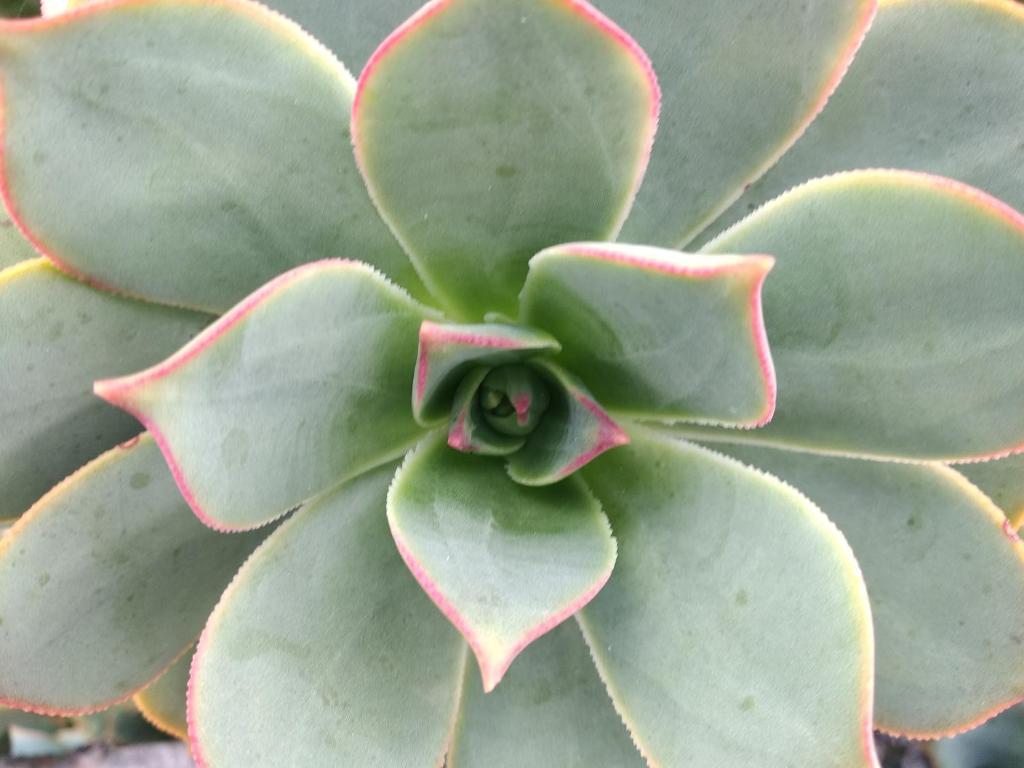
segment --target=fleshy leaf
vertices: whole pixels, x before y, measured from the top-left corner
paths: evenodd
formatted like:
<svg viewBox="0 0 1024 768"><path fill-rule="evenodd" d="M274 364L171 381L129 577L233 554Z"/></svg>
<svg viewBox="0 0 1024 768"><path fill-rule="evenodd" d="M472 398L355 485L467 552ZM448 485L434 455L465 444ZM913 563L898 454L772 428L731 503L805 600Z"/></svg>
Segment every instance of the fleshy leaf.
<svg viewBox="0 0 1024 768"><path fill-rule="evenodd" d="M560 348L558 342L546 333L521 326L493 323L473 325L457 325L428 321L423 322L419 332L419 343L413 391L413 412L420 424L429 425L449 416L453 397L463 377L475 366L492 366L519 361L539 354L557 352Z"/></svg>
<svg viewBox="0 0 1024 768"><path fill-rule="evenodd" d="M913 465L817 456L789 451L715 444L719 449L796 485L824 510L846 535L863 571L874 617L877 654L875 728L916 738L934 738L973 727L1024 697L1024 665L1008 662L1021 657L1024 634L1024 545L1003 533L1004 516L990 500L953 471L940 465Z"/></svg>
<svg viewBox="0 0 1024 768"><path fill-rule="evenodd" d="M362 263L332 260L298 267L255 292L168 360L138 374L95 384L98 395L134 414L155 434L187 502L204 523L223 530L243 530L262 525L329 487L399 455L422 435L409 406L418 326L430 313Z"/></svg>
<svg viewBox="0 0 1024 768"><path fill-rule="evenodd" d="M153 300L221 312L273 277L301 263L329 257L367 260L415 292L421 290L410 263L375 212L354 163L347 126L356 83L326 50L289 21L253 3L210 0L201 3L157 0L94 4L48 19L0 23L0 64L4 87L3 194L12 212L38 249L66 268L100 284Z"/></svg>
<svg viewBox="0 0 1024 768"><path fill-rule="evenodd" d="M790 487L718 455L678 442L635 436L633 445L608 454L583 471L584 478L607 510L621 548L615 573L595 600L580 613L580 621L599 670L620 713L650 765L748 768L753 765L876 767L871 728L872 686L872 627L866 592L854 558L842 537L819 510Z"/></svg>
<svg viewBox="0 0 1024 768"><path fill-rule="evenodd" d="M402 26L380 46L362 73L352 117L356 158L381 213L418 266L429 287L462 319L477 320L490 310L515 315L515 300L532 254L561 241L614 238L627 212L645 169L655 130L660 94L648 59L629 37L582 0L434 0Z"/></svg>
<svg viewBox="0 0 1024 768"><path fill-rule="evenodd" d="M274 533L241 570L210 619L195 658L189 690L189 719L193 753L200 768L249 768L286 762L296 766L425 766L437 764L445 751L465 660L465 645L438 613L403 566L390 538L384 514L386 492L395 468L389 465L364 475L306 506Z"/></svg>
<svg viewBox="0 0 1024 768"><path fill-rule="evenodd" d="M186 696L191 664L194 650L190 649L156 681L133 697L133 702L146 720L157 728L181 740L187 740Z"/></svg>
<svg viewBox="0 0 1024 768"><path fill-rule="evenodd" d="M98 377L124 374L151 364L185 343L211 321L210 316L143 303L101 292L65 276L40 258L0 271L0 490L0 518L17 516L29 508L43 493L100 453L140 432L134 419L93 397L92 382Z"/></svg>
<svg viewBox="0 0 1024 768"><path fill-rule="evenodd" d="M1024 284L1024 217L980 192L947 179L906 172L868 170L815 180L782 196L708 245L712 252L769 252L778 260L763 292L764 312L781 394L773 421L760 431L735 435L737 440L847 454L942 460L988 457L1024 450L1024 315L1020 299Z"/></svg>
<svg viewBox="0 0 1024 768"><path fill-rule="evenodd" d="M21 235L5 210L0 205L0 270L20 262L34 258L38 255L30 243Z"/></svg>
<svg viewBox="0 0 1024 768"><path fill-rule="evenodd" d="M717 232L791 187L813 177L857 168L896 167L944 175L979 188L1024 211L1024 153L1020 146L1024 106L1024 6L1010 0L883 0L872 28L847 74L824 110L793 149L713 225ZM921 87L935 78L941 72L942 87Z"/></svg>
<svg viewBox="0 0 1024 768"><path fill-rule="evenodd" d="M405 460L388 495L388 518L396 544L411 572L449 620L458 628L476 655L485 691L493 690L520 651L589 602L607 580L615 560L615 543L599 505L577 479L544 488L528 488L510 480L501 461L454 452L439 437L431 437Z"/></svg>
<svg viewBox="0 0 1024 768"><path fill-rule="evenodd" d="M143 435L132 444L109 451L54 488L11 528L0 542L0 703L48 713L74 713L101 709L126 698L158 677L194 642L211 610L235 571L263 537L259 534L223 536L207 529L188 512L152 438Z"/></svg>
<svg viewBox="0 0 1024 768"><path fill-rule="evenodd" d="M555 483L572 474L608 450L629 443L629 436L604 410L582 383L559 366L543 361L537 361L533 364L552 381L550 406L536 429L528 438L522 449L509 457L508 473L518 483L533 486L542 486Z"/></svg>
<svg viewBox="0 0 1024 768"><path fill-rule="evenodd" d="M592 768L646 768L608 698L575 622L565 622L529 647L494 692L484 695L471 670L467 670L461 694L460 715L455 727L446 768L566 768L570 766Z"/></svg>
<svg viewBox="0 0 1024 768"><path fill-rule="evenodd" d="M769 257L687 254L648 247L578 242L554 247L534 256L521 298L522 320L551 332L564 347L558 360L584 380L606 409L635 416L665 420L711 421L738 426L758 426L770 420L775 405L775 379L761 312L761 286L774 261Z"/></svg>
<svg viewBox="0 0 1024 768"><path fill-rule="evenodd" d="M740 195L790 148L820 111L849 66L874 16L876 0L837 0L809 3L799 0L729 3L718 0L597 0L597 5L631 33L650 55L664 91L660 131L649 170L623 234L626 240L676 247L688 241Z"/></svg>
<svg viewBox="0 0 1024 768"><path fill-rule="evenodd" d="M954 468L988 495L1001 508L1008 518L1013 529L1018 529L1024 526L1024 454L1018 454L1000 460L956 465Z"/></svg>
<svg viewBox="0 0 1024 768"><path fill-rule="evenodd" d="M455 395L447 442L450 447L463 452L494 456L504 456L519 450L525 442L525 437L510 436L498 432L489 425L482 414L477 396L480 386L491 370L482 367L474 370L464 376Z"/></svg>

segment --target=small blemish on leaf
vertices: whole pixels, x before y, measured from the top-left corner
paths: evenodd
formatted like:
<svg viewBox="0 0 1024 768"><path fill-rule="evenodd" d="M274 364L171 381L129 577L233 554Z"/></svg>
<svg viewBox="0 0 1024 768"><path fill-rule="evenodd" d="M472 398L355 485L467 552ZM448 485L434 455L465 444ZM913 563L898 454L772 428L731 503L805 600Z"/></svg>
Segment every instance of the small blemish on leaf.
<svg viewBox="0 0 1024 768"><path fill-rule="evenodd" d="M230 213L238 209L238 205L235 201L227 200L220 204L219 208L221 212L226 213Z"/></svg>
<svg viewBox="0 0 1024 768"><path fill-rule="evenodd" d="M129 483L131 488L138 490L146 488L150 483L151 478L149 474L141 472L136 472L131 477Z"/></svg>
<svg viewBox="0 0 1024 768"><path fill-rule="evenodd" d="M119 444L119 449L129 449L134 447L138 443L141 438L141 435L138 435L130 439Z"/></svg>
<svg viewBox="0 0 1024 768"><path fill-rule="evenodd" d="M755 699L751 696L747 696L740 702L739 707L740 711L748 712L754 709L756 704Z"/></svg>
<svg viewBox="0 0 1024 768"><path fill-rule="evenodd" d="M518 169L514 166L506 164L498 165L495 171L496 175L501 178L510 178L514 176L518 173Z"/></svg>
<svg viewBox="0 0 1024 768"><path fill-rule="evenodd" d="M48 156L46 152L38 150L33 153L32 158L33 162L37 165L41 165L45 163L48 158Z"/></svg>
<svg viewBox="0 0 1024 768"><path fill-rule="evenodd" d="M63 322L58 322L50 326L47 333L49 341L55 341L61 338L64 328Z"/></svg>
<svg viewBox="0 0 1024 768"><path fill-rule="evenodd" d="M240 466L245 464L248 458L250 444L250 440L246 431L240 428L233 428L225 437L221 445L221 453L222 459L226 465L235 467Z"/></svg>
<svg viewBox="0 0 1024 768"><path fill-rule="evenodd" d="M740 589L735 596L735 605L742 607L748 605L749 599L748 595L745 590Z"/></svg>
<svg viewBox="0 0 1024 768"><path fill-rule="evenodd" d="M921 528L921 523L919 519L916 515L912 515L906 519L906 524L907 528L914 530Z"/></svg>
<svg viewBox="0 0 1024 768"><path fill-rule="evenodd" d="M43 588L50 580L50 576L48 572L42 572L38 578L38 585Z"/></svg>

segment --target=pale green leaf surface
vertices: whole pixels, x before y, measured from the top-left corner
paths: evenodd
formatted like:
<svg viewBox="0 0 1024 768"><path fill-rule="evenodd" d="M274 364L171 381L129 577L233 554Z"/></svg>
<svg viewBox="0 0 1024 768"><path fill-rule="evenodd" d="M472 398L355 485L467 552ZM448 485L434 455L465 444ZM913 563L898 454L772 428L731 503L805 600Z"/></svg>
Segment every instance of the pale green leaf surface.
<svg viewBox="0 0 1024 768"><path fill-rule="evenodd" d="M723 457L684 443L635 435L633 444L608 454L583 471L584 478L607 511L619 543L619 559L614 574L597 598L580 613L581 624L606 686L649 764L663 766L866 768L876 765L871 737L872 629L866 593L851 552L838 532L818 509L788 486Z"/></svg>
<svg viewBox="0 0 1024 768"><path fill-rule="evenodd" d="M784 191L812 177L858 168L898 167L944 175L985 190L1020 210L1024 209L1024 148L1020 129L1024 119L1024 6L1013 0L882 0L877 17L848 73L822 113L792 150L707 231L717 232Z"/></svg>
<svg viewBox="0 0 1024 768"><path fill-rule="evenodd" d="M496 323L462 325L428 322L423 323L420 329L413 393L413 413L421 423L430 424L449 415L454 395L462 379L476 366L496 366L526 359L540 354L556 352L560 349L558 342L547 334L532 328Z"/></svg>
<svg viewBox="0 0 1024 768"><path fill-rule="evenodd" d="M153 683L133 697L133 702L148 722L163 731L181 740L187 740L186 695L193 653L191 648L159 678Z"/></svg>
<svg viewBox="0 0 1024 768"><path fill-rule="evenodd" d="M629 435L603 409L584 385L569 372L556 365L543 360L534 361L534 368L548 379L551 402L535 430L531 433L522 449L509 457L508 474L516 482L532 486L551 485L572 474L603 453L629 442Z"/></svg>
<svg viewBox="0 0 1024 768"><path fill-rule="evenodd" d="M775 475L804 491L839 527L851 544L864 575L875 621L876 655L875 726L884 730L917 738L932 738L974 726L1024 696L1024 664L1014 662L1024 656L1024 545L1003 533L1004 517L991 501L952 470L940 465L913 465L817 456L789 451L719 444L712 446Z"/></svg>
<svg viewBox="0 0 1024 768"><path fill-rule="evenodd" d="M347 127L355 82L328 52L291 24L255 4L217 0L129 0L86 8L46 20L0 25L0 54L5 104L4 152L8 202L46 254L99 282L149 299L221 312L271 278L299 264L330 256L370 262L415 292L421 291L410 263L376 213L356 168Z"/></svg>
<svg viewBox="0 0 1024 768"><path fill-rule="evenodd" d="M595 4L623 26L650 55L664 92L660 128L648 172L623 232L623 240L675 247L686 242L740 195L745 186L762 175L799 136L820 109L844 73L875 11L875 0L831 0L809 3L797 0L598 0Z"/></svg>
<svg viewBox="0 0 1024 768"><path fill-rule="evenodd" d="M107 449L140 432L134 419L102 402L91 393L93 380L106 376L121 375L153 363L188 341L211 320L210 316L138 302L98 291L61 274L41 258L0 271L0 464L0 518L18 516L52 486Z"/></svg>
<svg viewBox="0 0 1024 768"><path fill-rule="evenodd" d="M263 536L259 534L224 536L207 529L189 513L153 440L145 435L130 446L114 448L50 491L0 541L0 702L43 711L71 713L102 708L131 695L157 677L195 640L215 603L237 569Z"/></svg>
<svg viewBox="0 0 1024 768"><path fill-rule="evenodd" d="M395 466L388 466L364 475L306 506L279 529L241 570L211 618L197 652L189 694L192 747L199 764L219 768L270 768L282 765L380 768L437 766L446 748L465 659L465 646L408 573L393 545L385 517L385 497Z"/></svg>
<svg viewBox="0 0 1024 768"><path fill-rule="evenodd" d="M951 739L939 741L930 750L936 768L1018 768L1024 764L1024 706L1018 706L979 728Z"/></svg>
<svg viewBox="0 0 1024 768"><path fill-rule="evenodd" d="M0 270L19 262L34 258L38 255L34 248L20 233L6 211L0 205Z"/></svg>
<svg viewBox="0 0 1024 768"><path fill-rule="evenodd" d="M710 251L773 253L777 261L763 293L765 319L779 384L779 400L773 421L762 430L736 435L738 439L838 453L944 460L998 455L1024 446L1024 312L1024 218L977 191L942 178L898 171L860 171L813 181L779 198L709 244Z"/></svg>
<svg viewBox="0 0 1024 768"><path fill-rule="evenodd" d="M629 734L617 715L597 674L578 627L571 621L560 625L528 648L495 691L484 694L474 673L468 669L463 681L459 718L456 724L446 768L645 768L645 764L630 740Z"/></svg>
<svg viewBox="0 0 1024 768"><path fill-rule="evenodd" d="M439 436L433 436L407 457L388 495L388 518L397 546L411 572L449 620L460 630L476 656L485 691L493 690L521 650L586 604L607 580L615 561L615 543L600 507L578 479L542 488L530 488L511 481L500 459L474 456L451 450Z"/></svg>
<svg viewBox="0 0 1024 768"><path fill-rule="evenodd" d="M96 383L96 393L138 416L157 437L186 499L205 523L223 530L241 530L264 524L303 501L344 480L400 454L423 434L411 415L410 399L419 325L430 313L362 263L331 260L300 267L265 285L165 362L131 377Z"/></svg>
<svg viewBox="0 0 1024 768"><path fill-rule="evenodd" d="M647 247L579 242L550 248L533 257L521 298L520 314L524 322L549 330L563 346L558 360L583 380L605 409L629 415L668 420L689 420L750 426L767 421L774 407L774 376L760 309L761 286L772 265L771 258L695 255Z"/></svg>
<svg viewBox="0 0 1024 768"><path fill-rule="evenodd" d="M642 54L586 5L565 0L444 0L431 4L376 53L361 76L353 114L356 154L372 195L385 218L418 265L428 285L462 319L477 320L492 311L515 315L515 300L532 254L562 241L614 238L625 216L643 172L654 131L658 100L657 86Z"/></svg>
<svg viewBox="0 0 1024 768"><path fill-rule="evenodd" d="M1009 519L1013 528L1021 528L1024 524L1024 454L1018 454L1001 459L992 461L956 465L954 468L988 495L1003 511Z"/></svg>

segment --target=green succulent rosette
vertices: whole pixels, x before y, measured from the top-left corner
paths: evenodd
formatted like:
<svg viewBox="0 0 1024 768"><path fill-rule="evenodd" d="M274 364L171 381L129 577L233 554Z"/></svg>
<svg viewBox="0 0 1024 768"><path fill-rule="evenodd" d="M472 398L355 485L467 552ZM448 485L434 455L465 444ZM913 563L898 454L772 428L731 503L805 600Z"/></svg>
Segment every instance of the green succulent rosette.
<svg viewBox="0 0 1024 768"><path fill-rule="evenodd" d="M9 526L0 544L0 702L45 714L89 712L128 698L212 768L270 765L491 766L875 766L872 729L929 739L976 725L1024 696L1024 549L1015 532L1021 521L1024 381L1024 160L1009 122L1024 112L1024 12L1009 0L841 0L754 5L570 0L449 0L361 3L224 0L117 0L51 5L42 19L0 22L3 131L1 189L12 222L0 229L0 403L0 516ZM953 87L922 88L922 60ZM365 65L357 81L339 61Z"/></svg>

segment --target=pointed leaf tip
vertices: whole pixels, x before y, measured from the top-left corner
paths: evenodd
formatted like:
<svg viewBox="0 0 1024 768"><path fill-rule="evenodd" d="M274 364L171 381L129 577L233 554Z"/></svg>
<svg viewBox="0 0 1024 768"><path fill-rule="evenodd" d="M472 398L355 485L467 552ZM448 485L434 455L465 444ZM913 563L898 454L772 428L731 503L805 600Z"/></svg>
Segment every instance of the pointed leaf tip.
<svg viewBox="0 0 1024 768"><path fill-rule="evenodd" d="M520 298L523 320L549 330L564 345L558 360L580 377L609 411L644 419L712 423L745 428L761 426L773 417L776 399L776 376L764 323L761 297L765 281L775 262L773 256L689 254L665 249L610 243L570 243L549 248L534 257Z"/></svg>
<svg viewBox="0 0 1024 768"><path fill-rule="evenodd" d="M615 560L615 541L599 505L578 480L533 489L511 481L500 462L451 451L437 435L427 440L407 457L388 494L388 518L395 542L410 571L441 611L463 635L477 659L485 691L493 690L522 649L586 605L608 580Z"/></svg>

